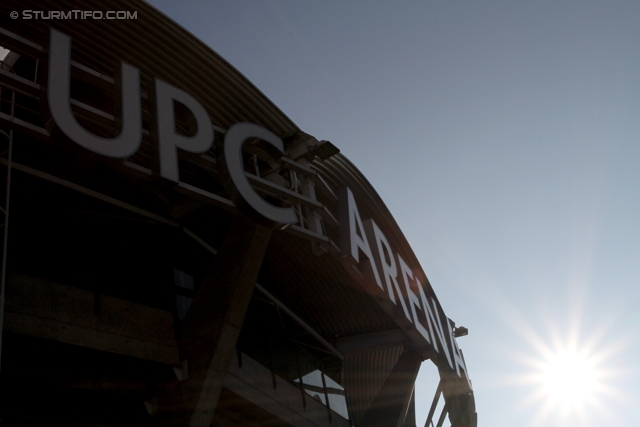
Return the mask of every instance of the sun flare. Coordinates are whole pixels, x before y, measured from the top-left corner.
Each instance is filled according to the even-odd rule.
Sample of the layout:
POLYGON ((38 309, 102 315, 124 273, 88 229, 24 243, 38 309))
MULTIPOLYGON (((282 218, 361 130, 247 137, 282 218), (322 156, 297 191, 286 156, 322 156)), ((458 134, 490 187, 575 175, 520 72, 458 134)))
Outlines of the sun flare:
POLYGON ((610 339, 615 323, 610 319, 585 319, 579 311, 572 314, 564 322, 548 319, 546 326, 534 328, 532 324, 516 313, 511 317, 518 328, 518 333, 526 344, 525 349, 513 351, 511 355, 521 367, 520 372, 504 375, 504 384, 514 388, 520 395, 512 409, 518 413, 528 413, 530 418, 525 427, 588 427, 600 425, 619 425, 619 413, 613 409, 621 405, 630 405, 632 401, 619 386, 620 379, 630 374, 623 364, 625 350, 629 345, 626 337, 610 339))
POLYGON ((560 332, 556 328, 547 339, 532 332, 528 337, 533 351, 520 355, 522 361, 527 367, 520 378, 519 383, 527 387, 528 392, 520 408, 536 408, 529 426, 549 425, 557 426, 584 427, 597 425, 596 419, 615 419, 615 415, 608 410, 612 401, 622 402, 626 397, 613 385, 612 380, 621 373, 614 365, 615 358, 622 348, 621 344, 613 343, 604 344, 600 335, 593 333, 589 336, 583 336, 576 331, 560 332))
POLYGON ((539 366, 538 380, 541 388, 541 393, 546 399, 548 404, 564 411, 576 410, 593 400, 598 391, 600 373, 596 361, 585 352, 572 349, 562 349, 548 354, 539 366))

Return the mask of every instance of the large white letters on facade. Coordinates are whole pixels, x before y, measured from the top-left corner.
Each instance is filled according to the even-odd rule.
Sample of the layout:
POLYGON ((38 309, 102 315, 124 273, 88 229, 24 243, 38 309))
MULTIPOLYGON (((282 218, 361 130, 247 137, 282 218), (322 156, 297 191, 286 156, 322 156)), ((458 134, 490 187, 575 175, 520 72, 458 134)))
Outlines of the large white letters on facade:
MULTIPOLYGON (((370 293, 380 296, 386 292, 395 312, 399 301, 405 316, 425 341, 439 353, 444 353, 449 366, 460 376, 463 369, 468 382, 468 373, 464 360, 455 340, 449 320, 441 312, 435 299, 426 296, 421 280, 398 253, 393 251, 385 235, 372 219, 362 220, 353 194, 347 186, 338 191, 340 238, 340 257, 361 274, 370 293), (449 345, 442 324, 441 317, 447 322, 449 345), (399 274, 404 284, 404 292, 398 280, 399 274)), ((139 69, 121 62, 121 130, 117 137, 109 139, 94 135, 79 124, 72 111, 70 93, 71 39, 66 35, 51 28, 48 87, 48 103, 53 120, 64 134, 77 144, 95 153, 114 158, 125 158, 134 154, 139 148, 142 138, 141 99, 139 69)), ((193 96, 159 79, 155 79, 155 87, 160 175, 179 184, 178 148, 195 153, 205 153, 213 143, 213 128, 207 111, 193 96), (174 101, 180 102, 190 110, 195 119, 197 131, 192 138, 176 133, 174 101)), ((264 200, 249 183, 244 167, 242 145, 248 138, 259 138, 284 155, 283 140, 266 128, 250 123, 237 123, 226 130, 224 142, 224 159, 229 176, 237 191, 248 206, 262 217, 279 224, 288 225, 298 223, 298 218, 295 209, 275 206, 264 200)), ((321 229, 320 219, 317 215, 313 228, 321 229)))
POLYGON ((237 123, 229 128, 225 134, 224 147, 224 154, 225 160, 229 174, 237 190, 242 196, 248 205, 264 217, 281 224, 294 224, 298 222, 298 218, 293 208, 282 208, 269 204, 258 195, 250 184, 245 174, 242 156, 242 145, 245 140, 252 137, 259 138, 275 147, 284 154, 284 146, 282 140, 272 132, 260 126, 250 123, 237 123))
POLYGON ((456 342, 454 338, 452 329, 451 324, 449 320, 447 320, 448 329, 451 337, 452 345, 452 352, 454 360, 455 367, 457 375, 460 376, 460 369, 463 369, 470 389, 472 390, 472 385, 468 373, 464 359, 463 355, 456 342))
MULTIPOLYGON (((439 349, 437 344, 438 340, 441 344, 443 353, 444 353, 450 367, 453 368, 453 366, 441 322, 440 315, 435 299, 431 298, 433 305, 433 312, 429 304, 428 299, 420 286, 419 291, 424 310, 433 339, 432 343, 433 343, 435 350, 439 352, 439 349)), ((455 339, 452 335, 450 340, 454 341, 455 339)))
POLYGON ((122 158, 129 157, 137 151, 142 139, 142 130, 139 69, 121 62, 122 110, 122 122, 120 134, 116 137, 111 139, 99 137, 89 132, 78 123, 71 109, 70 88, 70 61, 71 39, 66 35, 51 28, 50 37, 48 92, 48 101, 51 114, 58 127, 73 141, 84 148, 99 154, 116 158, 122 158))
POLYGON ((183 91, 158 79, 155 79, 157 106, 158 140, 160 157, 160 175, 175 182, 179 182, 177 147, 197 154, 205 152, 211 147, 213 141, 213 129, 207 112, 195 98, 183 91), (174 100, 183 104, 193 113, 197 126, 197 133, 192 138, 176 133, 175 127, 174 100))
POLYGON ((380 289, 384 289, 381 282, 376 265, 363 225, 359 212, 352 193, 348 187, 343 187, 338 193, 340 236, 340 249, 341 257, 351 264, 360 265, 360 271, 366 280, 370 280, 371 276, 380 289), (367 259, 362 261, 359 254, 362 253, 367 259))
POLYGON ((379 274, 383 277, 387 287, 387 291, 390 299, 394 304, 397 304, 396 295, 400 302, 406 317, 411 321, 397 278, 398 274, 397 266, 394 255, 391 249, 386 237, 372 219, 368 219, 363 222, 364 228, 369 239, 376 243, 372 246, 372 251, 375 257, 378 261, 379 270, 379 274))
MULTIPOLYGON (((418 332, 425 338, 427 342, 431 343, 431 339, 429 337, 429 333, 422 324, 418 316, 416 309, 425 312, 421 307, 420 301, 411 288, 411 281, 415 280, 417 288, 421 288, 421 284, 419 283, 418 278, 415 278, 411 270, 400 255, 398 253, 398 258, 407 295, 407 299, 412 313, 414 323, 418 332)), ((432 326, 428 323, 429 330, 432 326)), ((431 334, 433 337, 433 330, 431 330, 431 334)))
MULTIPOLYGON (((393 252, 386 238, 375 222, 370 219, 363 222, 353 195, 349 188, 345 187, 338 191, 341 257, 361 272, 366 280, 374 280, 380 289, 385 290, 380 279, 380 274, 384 277, 387 288, 389 299, 397 305, 396 298, 400 300, 401 306, 406 317, 413 324, 426 341, 431 344, 438 353, 443 352, 450 367, 454 369, 436 301, 431 297, 432 307, 426 295, 423 288, 409 267, 400 255, 393 252), (411 313, 407 307, 404 295, 398 282, 398 264, 404 282, 411 313), (420 321, 416 308, 424 312, 424 319, 427 323, 428 331, 420 321), (411 280, 415 280, 420 298, 411 289, 411 280), (375 241, 374 245, 370 247, 369 241, 375 241), (367 259, 359 259, 362 254, 367 259), (398 262, 394 261, 397 256, 398 262)), ((456 341, 451 334, 452 342, 456 341)))

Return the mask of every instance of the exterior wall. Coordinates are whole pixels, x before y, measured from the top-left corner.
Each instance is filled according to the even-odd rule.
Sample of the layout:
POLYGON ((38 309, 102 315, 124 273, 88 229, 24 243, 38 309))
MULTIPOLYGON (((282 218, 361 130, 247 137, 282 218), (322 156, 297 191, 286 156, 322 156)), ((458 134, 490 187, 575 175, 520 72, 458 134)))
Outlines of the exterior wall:
POLYGON ((11 156, 0 158, 11 192, 6 297, 4 313, 0 411, 9 425, 24 425, 28 420, 95 425, 203 426, 216 425, 400 425, 411 417, 413 383, 420 361, 430 359, 440 367, 455 425, 475 425, 473 400, 462 358, 452 364, 449 352, 458 352, 448 320, 406 239, 373 188, 345 157, 321 151, 332 145, 304 133, 235 69, 195 38, 142 1, 34 2, 7 1, 0 5, 0 44, 21 55, 11 68, 0 71, 0 128, 4 136, 0 149, 11 156), (359 234, 346 224, 343 213, 361 215, 369 233, 374 221, 389 240, 393 259, 406 261, 417 274, 410 285, 400 271, 396 302, 371 280, 373 254, 358 261, 358 250, 349 252, 344 240, 359 234), (139 95, 127 102, 139 102, 140 147, 125 156, 107 154, 124 120, 119 100, 131 94, 120 92, 132 67, 140 72, 139 95), (40 10, 136 10, 139 18, 134 27, 125 21, 7 20, 10 11, 29 8, 40 10), (445 329, 437 338, 430 323, 431 339, 416 330, 417 316, 403 313, 400 304, 434 310, 436 316, 423 322, 441 322, 445 329), (249 142, 237 144, 237 173, 247 186, 243 191, 233 177, 229 149, 236 129, 254 129, 249 142), (295 211, 296 223, 286 227, 251 204, 248 194, 267 206, 295 211), (204 123, 211 126, 210 148, 196 149, 189 144, 204 123), (350 421, 329 408, 331 400, 346 395, 350 421), (68 65, 70 93, 55 92, 64 81, 50 77, 68 65), (56 99, 68 106, 72 119, 62 121, 56 99), (304 383, 303 379, 318 374, 323 383, 304 383), (166 172, 167 155, 175 161, 172 175, 166 172), (409 299, 409 286, 427 294, 409 299), (34 410, 24 402, 49 401, 34 410), (170 128, 170 150, 161 143, 170 128), (69 57, 56 53, 70 43, 69 57), (164 128, 165 112, 175 124, 164 128), (80 137, 67 128, 78 125, 80 137), (174 98, 162 98, 162 88, 174 98), (188 107, 174 107, 176 99, 188 107))
POLYGON ((4 314, 4 327, 6 331, 129 356, 171 365, 179 363, 178 345, 175 339, 173 315, 169 312, 107 295, 101 295, 85 290, 18 274, 14 274, 8 284, 6 291, 7 301, 4 314))

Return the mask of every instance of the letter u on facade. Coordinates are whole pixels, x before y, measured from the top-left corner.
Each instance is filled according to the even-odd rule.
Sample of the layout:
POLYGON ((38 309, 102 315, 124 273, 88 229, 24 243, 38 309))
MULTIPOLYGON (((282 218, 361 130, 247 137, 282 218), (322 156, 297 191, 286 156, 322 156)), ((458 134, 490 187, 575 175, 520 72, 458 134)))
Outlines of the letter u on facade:
POLYGON ((141 104, 140 95, 140 78, 138 69, 123 62, 121 63, 122 93, 122 124, 120 134, 114 138, 103 138, 90 133, 79 124, 71 110, 70 85, 70 70, 71 38, 64 34, 51 28, 50 37, 49 71, 48 86, 48 101, 51 114, 55 122, 62 132, 79 145, 93 152, 106 156, 116 158, 127 158, 136 152, 140 145, 142 137, 141 104))

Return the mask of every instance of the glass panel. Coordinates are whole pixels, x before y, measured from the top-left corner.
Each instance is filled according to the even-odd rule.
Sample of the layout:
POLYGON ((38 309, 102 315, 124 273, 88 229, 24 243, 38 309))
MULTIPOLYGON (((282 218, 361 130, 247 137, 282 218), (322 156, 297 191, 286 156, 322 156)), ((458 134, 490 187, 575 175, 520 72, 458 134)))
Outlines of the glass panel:
MULTIPOLYGON (((329 398, 329 408, 346 419, 349 419, 346 403, 344 388, 339 384, 329 377, 325 375, 318 369, 302 377, 303 387, 308 395, 326 405, 325 391, 324 387, 326 384, 326 392, 329 398), (324 376, 324 385, 323 382, 323 374, 324 376)), ((299 383, 300 379, 295 379, 294 382, 299 383)))
POLYGON ((344 388, 337 382, 341 379, 342 362, 307 330, 260 293, 256 291, 247 312, 237 346, 240 351, 269 369, 277 376, 296 386, 302 400, 308 404, 312 398, 330 408, 335 415, 349 420, 344 388), (302 378, 302 391, 300 382, 302 378))
POLYGON ((174 267, 174 285, 179 289, 176 289, 176 314, 179 321, 183 320, 193 300, 193 293, 195 289, 194 282, 194 277, 174 267))
POLYGON ((174 268, 174 284, 179 287, 194 291, 194 277, 176 268, 174 268))
POLYGON ((193 299, 182 295, 176 294, 176 313, 178 320, 182 321, 186 315, 187 312, 193 300, 193 299))

